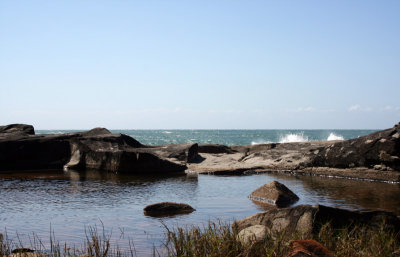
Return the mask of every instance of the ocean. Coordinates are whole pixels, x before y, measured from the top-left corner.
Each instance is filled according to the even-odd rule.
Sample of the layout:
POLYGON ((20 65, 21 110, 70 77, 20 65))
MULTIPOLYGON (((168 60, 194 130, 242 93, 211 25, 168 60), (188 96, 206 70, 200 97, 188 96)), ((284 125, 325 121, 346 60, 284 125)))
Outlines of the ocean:
MULTIPOLYGON (((334 129, 326 130, 284 130, 110 130, 114 133, 122 133, 131 136, 143 144, 150 145, 160 145, 169 144, 188 143, 211 144, 220 144, 229 146, 234 145, 249 145, 269 143, 303 142, 310 141, 345 140, 355 138, 369 134, 377 130, 338 130, 334 129)), ((55 134, 71 132, 77 132, 77 130, 37 130, 36 134, 44 134, 46 133, 55 134)))

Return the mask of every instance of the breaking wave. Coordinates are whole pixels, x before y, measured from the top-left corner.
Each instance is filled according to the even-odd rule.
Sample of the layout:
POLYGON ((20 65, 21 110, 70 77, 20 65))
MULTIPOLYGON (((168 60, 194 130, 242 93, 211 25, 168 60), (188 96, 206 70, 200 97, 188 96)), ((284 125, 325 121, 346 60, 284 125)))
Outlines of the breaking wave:
POLYGON ((267 144, 273 143, 271 141, 259 140, 255 140, 257 141, 252 141, 251 144, 252 145, 267 144))
POLYGON ((283 143, 300 142, 305 142, 309 141, 307 136, 305 136, 303 132, 299 133, 291 133, 284 135, 281 136, 279 142, 279 143, 283 143))
POLYGON ((331 132, 327 139, 327 141, 340 140, 344 140, 344 137, 340 135, 337 135, 332 132, 332 134, 331 132))

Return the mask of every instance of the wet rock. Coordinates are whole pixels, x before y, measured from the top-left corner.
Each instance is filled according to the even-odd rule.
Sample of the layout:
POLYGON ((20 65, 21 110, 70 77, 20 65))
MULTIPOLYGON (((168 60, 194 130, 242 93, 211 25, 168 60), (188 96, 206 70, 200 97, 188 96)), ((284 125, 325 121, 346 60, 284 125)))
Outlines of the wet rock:
POLYGON ((12 249, 12 253, 29 253, 27 252, 33 253, 34 251, 34 250, 27 248, 18 248, 13 250, 12 249))
POLYGON ((301 257, 305 256, 310 257, 334 257, 334 254, 325 247, 325 246, 318 242, 314 240, 294 240, 289 243, 290 250, 291 248, 289 255, 288 253, 288 257, 301 257))
POLYGON ((269 234, 269 232, 268 227, 261 225, 253 225, 255 226, 251 226, 244 229, 239 232, 237 237, 239 241, 243 244, 248 244, 254 242, 260 242, 264 240, 269 234))
POLYGON ((300 205, 290 208, 275 209, 259 213, 235 222, 233 226, 240 230, 256 225, 262 225, 267 227, 272 234, 280 233, 284 231, 287 233, 299 233, 305 236, 309 236, 320 231, 321 226, 329 222, 333 229, 350 228, 355 225, 359 225, 366 226, 371 229, 380 229, 384 223, 386 228, 396 232, 400 231, 400 219, 394 214, 389 212, 379 211, 364 211, 366 212, 352 211, 319 205, 314 206, 306 205, 300 205))
POLYGON ((34 251, 27 248, 22 248, 18 249, 15 250, 18 250, 22 249, 31 250, 26 252, 22 251, 16 251, 14 250, 12 254, 7 256, 10 257, 47 257, 48 255, 49 254, 34 252, 34 251))
POLYGON ((286 207, 298 201, 299 199, 297 195, 295 194, 283 184, 276 181, 273 181, 268 184, 263 185, 251 193, 249 197, 253 201, 258 204, 265 205, 265 204, 274 205, 280 208, 286 207))
POLYGON ((158 203, 146 206, 144 209, 144 214, 148 216, 158 217, 175 215, 180 214, 187 214, 192 212, 196 210, 190 206, 190 205, 182 203, 168 202, 160 202, 162 203, 158 203))

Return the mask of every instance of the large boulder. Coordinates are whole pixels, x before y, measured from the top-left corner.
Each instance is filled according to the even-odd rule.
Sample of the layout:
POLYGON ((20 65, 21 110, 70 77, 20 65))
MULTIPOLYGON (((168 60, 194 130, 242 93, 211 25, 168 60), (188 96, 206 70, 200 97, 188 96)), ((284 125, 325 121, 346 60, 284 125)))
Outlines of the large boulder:
MULTIPOLYGON (((157 151, 143 145, 131 137, 123 134, 114 134, 104 128, 96 128, 89 131, 56 135, 32 135, 25 133, 4 133, 0 134, 0 170, 35 170, 58 169, 68 168, 77 170, 94 169, 113 172, 134 173, 149 173, 147 172, 167 173, 176 172, 183 173, 186 168, 186 164, 176 162, 167 159, 162 156, 157 155, 157 151)), ((9 132, 10 129, 3 129, 9 132)))
POLYGON ((144 214, 148 216, 158 217, 175 215, 180 214, 187 214, 192 212, 196 210, 190 206, 190 205, 182 203, 168 202, 160 202, 162 203, 158 203, 146 206, 144 209, 144 214))
POLYGON ((400 231, 400 219, 393 213, 381 211, 367 211, 363 212, 357 211, 352 211, 319 205, 314 206, 306 205, 299 205, 291 208, 275 209, 259 213, 235 222, 233 225, 240 231, 246 228, 256 225, 261 225, 266 226, 269 231, 274 234, 283 232, 290 233, 299 233, 306 236, 310 236, 318 233, 321 227, 329 222, 333 229, 348 228, 355 225, 359 225, 366 226, 372 229, 379 229, 385 223, 386 228, 397 232, 400 231))
POLYGON ((283 184, 276 181, 273 181, 268 184, 263 185, 251 193, 248 197, 254 202, 261 205, 266 205, 264 204, 276 206, 280 208, 286 207, 298 201, 299 199, 297 195, 295 194, 283 184))
POLYGON ((30 136, 13 134, 11 137, 0 137, 0 170, 35 170, 58 169, 62 169, 63 165, 70 159, 70 145, 66 137, 54 135, 42 136, 44 135, 34 135, 30 136))
POLYGON ((154 154, 142 151, 141 149, 121 149, 109 147, 107 148, 92 148, 86 144, 86 146, 83 142, 72 144, 72 154, 70 160, 64 167, 66 169, 82 170, 89 169, 108 171, 118 173, 173 173, 178 172, 183 173, 186 168, 185 165, 169 161, 165 159, 161 158, 154 154))
POLYGON ((361 137, 355 139, 337 142, 329 145, 321 150, 310 164, 312 166, 320 166, 339 168, 366 167, 372 168, 376 165, 383 165, 392 169, 400 170, 400 125, 398 124, 392 128, 380 131, 361 137))

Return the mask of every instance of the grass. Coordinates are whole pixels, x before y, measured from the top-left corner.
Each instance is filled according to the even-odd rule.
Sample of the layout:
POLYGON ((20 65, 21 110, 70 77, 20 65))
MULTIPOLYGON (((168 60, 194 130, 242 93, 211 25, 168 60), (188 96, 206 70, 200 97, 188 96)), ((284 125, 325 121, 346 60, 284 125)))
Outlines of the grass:
MULTIPOLYGON (((385 229, 383 225, 380 229, 372 231, 365 227, 357 226, 345 229, 335 230, 328 224, 322 226, 319 233, 309 238, 305 238, 298 234, 283 233, 268 237, 262 241, 243 244, 237 239, 239 231, 228 223, 218 222, 210 222, 204 226, 178 227, 171 229, 164 225, 166 231, 164 245, 159 249, 153 248, 149 255, 158 256, 222 256, 226 257, 233 256, 287 256, 290 249, 289 244, 290 240, 307 239, 314 239, 327 247, 336 256, 341 257, 349 256, 354 257, 369 256, 376 256, 389 257, 400 256, 400 250, 399 235, 385 229)), ((50 246, 48 250, 37 236, 30 237, 30 246, 24 246, 18 236, 16 240, 11 240, 7 237, 7 233, 0 234, 0 256, 6 256, 11 254, 13 249, 27 247, 44 256, 66 257, 71 256, 101 257, 112 256, 137 256, 133 245, 129 240, 129 249, 123 251, 116 245, 111 244, 111 233, 106 234, 103 226, 99 231, 96 226, 86 228, 86 238, 81 247, 71 247, 64 243, 57 242, 53 232, 50 237, 50 246)))
POLYGON ((281 233, 267 238, 260 242, 254 242, 246 244, 240 243, 237 239, 238 231, 230 225, 219 222, 217 223, 210 222, 206 227, 176 228, 172 230, 167 228, 167 236, 165 246, 167 249, 168 256, 244 256, 287 256, 290 250, 289 243, 292 240, 307 239, 313 239, 319 242, 328 248, 336 257, 362 257, 366 256, 371 257, 379 256, 384 257, 391 257, 400 256, 400 250, 399 235, 385 229, 383 224, 379 230, 372 231, 366 227, 356 226, 339 230, 335 230, 328 224, 323 225, 319 233, 311 237, 305 238, 298 234, 281 233))
POLYGON ((29 236, 28 245, 24 245, 18 234, 14 240, 8 238, 7 232, 0 234, 0 257, 4 256, 8 256, 14 253, 19 253, 18 257, 31 257, 32 255, 26 254, 27 250, 35 252, 37 257, 43 256, 44 257, 106 257, 110 256, 117 257, 137 257, 135 249, 131 240, 128 241, 129 247, 128 249, 121 250, 118 245, 111 245, 111 240, 112 232, 106 234, 103 224, 100 231, 97 226, 87 227, 85 230, 86 238, 79 247, 69 245, 66 243, 61 243, 55 239, 54 231, 51 231, 50 236, 50 245, 47 249, 41 239, 36 235, 29 236))

